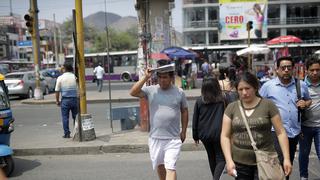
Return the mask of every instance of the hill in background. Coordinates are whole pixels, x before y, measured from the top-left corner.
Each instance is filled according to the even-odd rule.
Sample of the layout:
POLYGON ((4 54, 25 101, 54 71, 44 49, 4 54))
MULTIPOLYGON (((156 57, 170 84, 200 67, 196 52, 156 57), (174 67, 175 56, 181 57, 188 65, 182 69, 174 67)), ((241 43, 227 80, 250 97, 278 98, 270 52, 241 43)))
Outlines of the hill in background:
MULTIPOLYGON (((131 28, 132 27, 137 27, 138 25, 138 21, 137 17, 129 16, 122 17, 114 13, 111 13, 107 12, 107 14, 104 12, 100 11, 100 12, 95 13, 88 16, 83 19, 86 24, 96 28, 99 31, 104 31, 105 25, 105 15, 107 15, 107 25, 113 29, 117 31, 119 31, 123 32, 131 28)), ((182 33, 175 31, 175 38, 177 38, 173 41, 173 45, 178 46, 182 45, 182 33)))
POLYGON ((125 31, 130 28, 134 26, 138 26, 138 22, 137 17, 130 16, 122 17, 116 14, 107 12, 107 14, 104 12, 100 11, 100 12, 95 13, 88 16, 84 18, 84 22, 88 25, 94 27, 99 31, 104 31, 105 25, 106 27, 105 17, 107 17, 107 25, 112 28, 118 31, 125 31))

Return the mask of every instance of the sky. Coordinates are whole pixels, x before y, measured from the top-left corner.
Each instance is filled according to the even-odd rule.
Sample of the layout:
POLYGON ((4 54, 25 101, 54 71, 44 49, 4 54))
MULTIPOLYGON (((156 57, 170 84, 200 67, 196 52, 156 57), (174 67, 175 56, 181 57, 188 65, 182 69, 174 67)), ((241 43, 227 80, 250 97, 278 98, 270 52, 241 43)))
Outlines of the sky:
MULTIPOLYGON (((39 19, 46 19, 53 20, 53 13, 55 16, 56 22, 61 23, 68 18, 72 18, 72 11, 75 7, 75 0, 38 0, 39 19)), ((107 7, 106 5, 107 12, 115 13, 121 16, 133 16, 137 17, 137 13, 134 8, 135 0, 106 0, 107 7)), ((0 0, 0 15, 9 15, 10 11, 10 1, 12 2, 12 12, 23 16, 24 14, 28 13, 29 7, 29 0, 4 0, 0 0)), ((83 17, 85 17, 96 12, 101 11, 105 11, 105 0, 82 0, 82 5, 83 17)), ((182 10, 181 8, 182 4, 182 0, 175 0, 175 9, 173 9, 172 17, 173 19, 173 25, 175 29, 181 32, 182 30, 182 10)))

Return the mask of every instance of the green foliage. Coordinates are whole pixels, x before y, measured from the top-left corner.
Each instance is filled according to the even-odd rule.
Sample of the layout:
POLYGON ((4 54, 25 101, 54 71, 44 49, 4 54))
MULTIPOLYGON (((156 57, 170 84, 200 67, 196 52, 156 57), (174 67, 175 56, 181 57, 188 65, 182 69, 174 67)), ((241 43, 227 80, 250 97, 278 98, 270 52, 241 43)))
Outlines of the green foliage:
MULTIPOLYGON (((117 31, 111 28, 108 28, 109 42, 109 50, 112 51, 135 50, 138 48, 138 28, 134 26, 124 32, 117 31)), ((94 27, 86 26, 88 25, 84 24, 84 40, 93 45, 90 47, 86 47, 88 48, 90 52, 101 52, 106 51, 107 47, 107 42, 106 44, 107 38, 106 31, 101 32, 97 31, 94 27)), ((73 24, 71 19, 67 19, 67 21, 63 22, 62 27, 61 25, 61 30, 63 34, 63 40, 64 44, 68 44, 72 42, 73 24)))

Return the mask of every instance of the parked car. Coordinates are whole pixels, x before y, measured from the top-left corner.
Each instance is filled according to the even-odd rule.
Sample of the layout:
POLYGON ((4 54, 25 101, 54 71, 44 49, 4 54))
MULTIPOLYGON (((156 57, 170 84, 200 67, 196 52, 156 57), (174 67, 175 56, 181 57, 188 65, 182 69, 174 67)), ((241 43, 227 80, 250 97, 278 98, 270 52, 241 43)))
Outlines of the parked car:
MULTIPOLYGON (((36 82, 35 75, 34 71, 29 71, 25 72, 20 72, 10 73, 6 74, 5 78, 5 82, 8 88, 9 94, 11 96, 18 96, 28 98, 33 98, 34 96, 34 90, 36 86, 36 82)), ((49 88, 46 82, 43 77, 40 76, 40 88, 44 95, 49 94, 49 88)))
POLYGON ((42 70, 41 69, 40 74, 44 79, 47 83, 50 92, 54 92, 55 90, 55 88, 57 77, 61 75, 61 74, 59 70, 51 69, 44 69, 46 70, 42 70))

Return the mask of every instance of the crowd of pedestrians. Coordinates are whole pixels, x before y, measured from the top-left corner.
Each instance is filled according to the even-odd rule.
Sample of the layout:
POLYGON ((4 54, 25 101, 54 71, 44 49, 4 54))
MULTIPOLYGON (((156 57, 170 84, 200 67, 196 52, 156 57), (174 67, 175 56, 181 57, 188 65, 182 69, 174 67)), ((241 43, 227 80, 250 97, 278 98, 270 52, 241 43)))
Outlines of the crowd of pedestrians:
MULTIPOLYGON (((308 179, 308 169, 309 157, 312 141, 314 142, 319 161, 320 161, 320 82, 320 59, 310 59, 306 60, 307 75, 304 80, 297 80, 294 76, 294 60, 290 57, 282 57, 276 60, 276 76, 267 78, 263 83, 259 82, 257 76, 248 71, 238 71, 232 67, 220 71, 220 76, 211 74, 206 62, 202 67, 205 72, 201 89, 201 96, 196 100, 192 122, 193 138, 197 145, 201 141, 206 150, 213 180, 219 179, 224 169, 236 179, 255 180, 259 179, 258 171, 255 153, 245 124, 247 123, 257 148, 264 151, 277 153, 287 180, 292 171, 294 157, 299 143, 299 167, 301 179, 308 179), (230 94, 236 95, 230 98, 230 94)), ((144 86, 145 82, 150 78, 153 72, 147 69, 143 78, 133 85, 130 94, 135 97, 146 98, 149 104, 150 127, 149 140, 149 150, 153 168, 157 170, 160 180, 177 180, 176 163, 180 153, 181 145, 185 141, 188 122, 188 107, 186 98, 183 90, 174 86, 173 82, 174 72, 157 72, 159 85, 144 86)))

